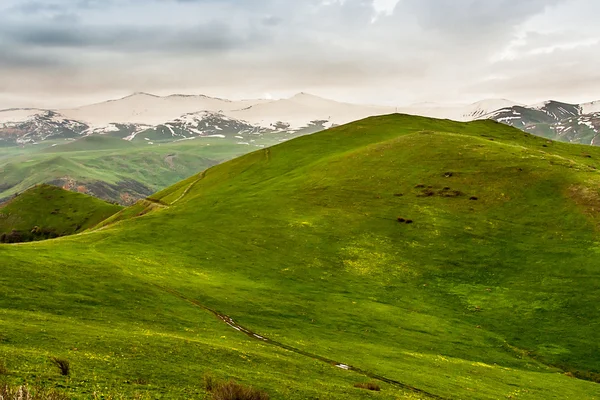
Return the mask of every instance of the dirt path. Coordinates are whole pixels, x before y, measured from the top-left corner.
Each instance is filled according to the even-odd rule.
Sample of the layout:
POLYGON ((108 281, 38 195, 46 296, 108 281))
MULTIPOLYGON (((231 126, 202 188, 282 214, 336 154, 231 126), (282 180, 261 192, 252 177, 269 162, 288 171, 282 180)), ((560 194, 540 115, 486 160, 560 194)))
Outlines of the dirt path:
POLYGON ((220 313, 202 304, 195 300, 191 299, 176 291, 156 284, 151 284, 154 286, 197 307, 209 312, 232 328, 246 335, 251 338, 295 353, 304 356, 321 361, 344 370, 352 371, 368 377, 415 393, 420 394, 432 399, 447 400, 444 398, 407 384, 343 363, 318 355, 281 343, 260 335, 244 327, 228 316, 220 313))
POLYGON ((177 199, 170 203, 171 206, 179 201, 188 194, 193 187, 200 181, 205 178, 206 174, 206 171, 203 171, 198 179, 191 183, 177 199))

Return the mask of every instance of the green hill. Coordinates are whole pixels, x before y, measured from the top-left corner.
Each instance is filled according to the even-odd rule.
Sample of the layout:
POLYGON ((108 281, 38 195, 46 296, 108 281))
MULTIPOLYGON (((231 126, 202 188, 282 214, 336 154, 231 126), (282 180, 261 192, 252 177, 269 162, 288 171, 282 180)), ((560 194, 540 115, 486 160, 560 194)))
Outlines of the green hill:
POLYGON ((108 201, 126 205, 131 205, 157 191, 162 190, 200 171, 222 162, 252 151, 312 131, 306 129, 293 133, 276 133, 249 138, 247 142, 241 142, 237 137, 207 137, 171 142, 152 142, 146 133, 141 135, 131 142, 110 134, 92 135, 68 141, 62 140, 47 141, 16 147, 0 148, 0 202, 37 184, 45 183, 88 194, 108 201))
POLYGON ((66 191, 60 188, 48 185, 38 185, 17 196, 8 202, 0 206, 0 242, 19 242, 39 240, 74 234, 94 226, 121 210, 122 207, 105 202, 87 195, 66 191))
POLYGON ((491 121, 464 123, 394 115, 364 120, 255 152, 212 168, 152 197, 153 211, 143 204, 94 232, 21 246, 0 246, 0 357, 4 358, 11 382, 35 381, 67 391, 76 399, 115 394, 130 398, 203 398, 202 376, 208 372, 221 379, 231 378, 267 391, 273 399, 423 398, 466 399, 600 399, 599 375, 600 301, 599 215, 600 201, 600 149, 547 141, 491 121), (72 377, 60 377, 48 360, 53 356, 71 360, 72 377), (353 386, 372 380, 382 389, 376 394, 353 386))
POLYGON ((59 153, 63 152, 86 151, 110 150, 117 149, 129 149, 137 147, 141 149, 142 145, 137 145, 129 141, 124 140, 120 138, 108 135, 90 135, 71 141, 43 149, 42 152, 47 153, 59 153))
POLYGON ((71 142, 63 143, 53 147, 30 147, 23 149, 15 148, 0 153, 0 199, 6 199, 37 184, 46 183, 62 187, 69 190, 78 191, 112 202, 129 205, 153 193, 190 176, 198 171, 209 167, 249 151, 249 146, 240 146, 209 139, 196 143, 190 141, 152 146, 135 144, 109 136, 90 136, 71 142))

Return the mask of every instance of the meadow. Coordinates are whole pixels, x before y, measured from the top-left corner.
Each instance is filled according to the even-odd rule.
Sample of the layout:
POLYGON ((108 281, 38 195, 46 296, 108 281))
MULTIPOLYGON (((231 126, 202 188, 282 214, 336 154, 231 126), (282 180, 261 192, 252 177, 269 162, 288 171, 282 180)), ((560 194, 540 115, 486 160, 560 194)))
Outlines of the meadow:
POLYGON ((3 378, 12 385, 26 383, 61 390, 73 398, 210 398, 202 380, 206 374, 262 389, 273 399, 430 399, 600 399, 599 309, 600 266, 598 232, 600 201, 600 149, 549 141, 491 121, 461 123, 400 115, 370 118, 254 152, 216 166, 153 195, 149 199, 80 234, 42 242, 0 246, 0 358, 7 368, 3 378), (70 360, 71 375, 61 376, 50 357, 70 360), (374 381, 382 390, 375 392, 360 387, 374 381))

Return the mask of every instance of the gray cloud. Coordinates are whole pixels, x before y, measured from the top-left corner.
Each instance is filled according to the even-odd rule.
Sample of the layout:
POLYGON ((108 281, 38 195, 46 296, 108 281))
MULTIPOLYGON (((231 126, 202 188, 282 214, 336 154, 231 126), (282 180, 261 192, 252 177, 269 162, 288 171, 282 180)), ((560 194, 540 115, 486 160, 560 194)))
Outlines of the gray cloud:
POLYGON ((425 29, 437 30, 462 36, 479 35, 497 31, 509 32, 517 24, 532 16, 543 12, 545 8, 559 3, 565 0, 488 0, 484 1, 478 0, 407 0, 404 4, 413 12, 425 29))
POLYGON ((202 51, 219 50, 226 50, 253 43, 250 39, 257 40, 260 36, 251 31, 241 35, 233 31, 230 26, 217 21, 211 21, 198 26, 175 30, 170 30, 163 27, 142 27, 138 28, 122 27, 87 27, 78 23, 67 25, 60 23, 36 26, 26 30, 20 29, 18 25, 5 25, 0 28, 0 34, 4 35, 9 38, 12 43, 21 46, 29 46, 34 52, 36 48, 46 48, 51 47, 81 49, 85 48, 108 49, 115 51, 142 52, 154 51, 171 53, 175 51, 196 50, 202 51))
POLYGON ((581 84, 599 77, 593 66, 600 61, 592 39, 600 36, 600 30, 592 22, 581 24, 599 9, 594 0, 412 0, 388 1, 389 13, 377 12, 382 0, 308 0, 292 2, 288 0, 78 0, 28 1, 4 0, 0 6, 0 107, 23 106, 23 99, 31 98, 38 102, 71 101, 75 104, 86 99, 133 91, 204 93, 222 96, 260 96, 267 92, 284 95, 303 90, 344 100, 401 104, 414 101, 472 101, 485 97, 514 97, 519 101, 536 100, 551 93, 572 98, 600 93, 600 83, 581 84), (542 80, 544 75, 551 77, 551 84, 542 80), (11 92, 17 104, 9 102, 11 92))

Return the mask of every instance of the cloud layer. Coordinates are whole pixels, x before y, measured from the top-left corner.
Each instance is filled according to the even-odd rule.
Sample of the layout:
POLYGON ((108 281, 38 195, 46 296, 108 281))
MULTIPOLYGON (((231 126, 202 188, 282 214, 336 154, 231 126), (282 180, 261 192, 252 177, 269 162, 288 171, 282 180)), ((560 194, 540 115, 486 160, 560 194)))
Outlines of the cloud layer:
POLYGON ((528 102, 551 98, 578 101, 600 98, 600 29, 594 21, 600 7, 594 0, 304 0, 64 0, 26 1, 3 0, 0 6, 0 108, 23 106, 60 106, 98 100, 139 91, 167 94, 176 92, 201 93, 226 97, 286 96, 300 90, 349 101, 396 104, 424 101, 471 101, 491 97, 503 97, 528 102))

